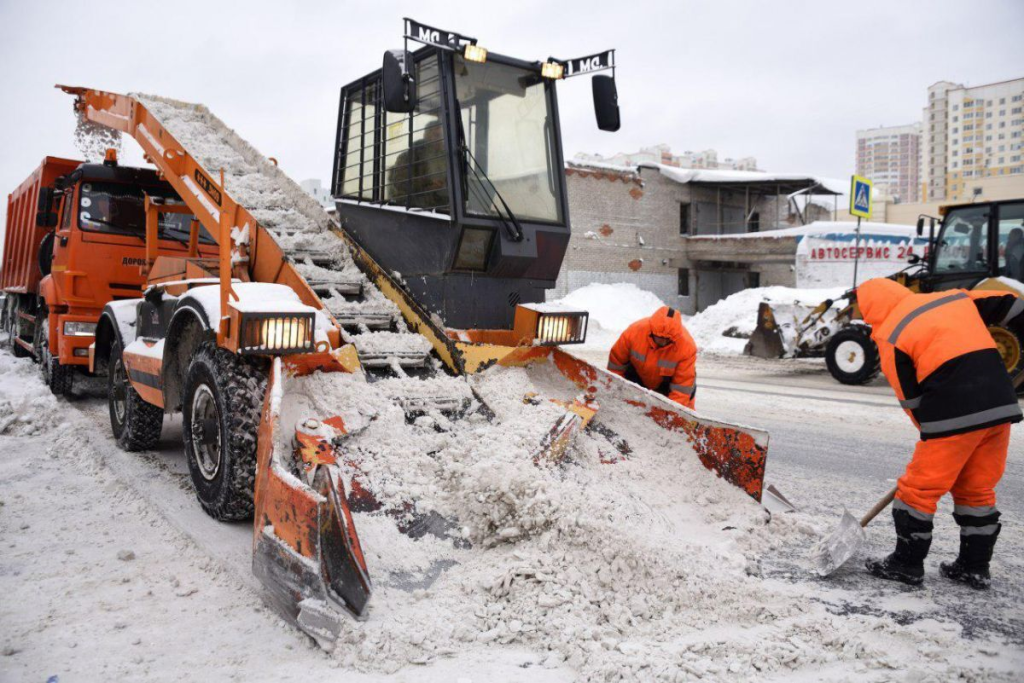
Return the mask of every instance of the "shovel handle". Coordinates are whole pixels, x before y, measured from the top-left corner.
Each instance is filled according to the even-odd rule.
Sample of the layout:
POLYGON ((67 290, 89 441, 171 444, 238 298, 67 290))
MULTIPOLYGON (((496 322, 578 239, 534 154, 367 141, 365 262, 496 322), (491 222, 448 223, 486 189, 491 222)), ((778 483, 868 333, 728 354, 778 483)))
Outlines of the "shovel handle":
POLYGON ((878 501, 872 509, 864 516, 860 522, 860 527, 865 527, 884 509, 890 505, 894 499, 897 489, 895 485, 882 499, 878 501))

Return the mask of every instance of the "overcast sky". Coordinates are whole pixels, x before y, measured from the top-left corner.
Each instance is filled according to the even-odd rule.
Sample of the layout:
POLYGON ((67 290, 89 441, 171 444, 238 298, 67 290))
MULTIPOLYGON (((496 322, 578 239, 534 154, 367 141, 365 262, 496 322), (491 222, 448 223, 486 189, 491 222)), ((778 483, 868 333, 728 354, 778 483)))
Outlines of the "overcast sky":
MULTIPOLYGON (((401 46, 402 16, 477 37, 485 48, 526 59, 568 58, 616 47, 622 130, 613 134, 596 130, 587 76, 561 83, 559 92, 566 158, 580 151, 611 154, 665 141, 676 151, 716 148, 720 158, 754 156, 762 169, 846 177, 853 171, 856 129, 919 120, 929 85, 941 79, 975 85, 1024 76, 1024 0, 786 2, 759 0, 745 2, 518 0, 511 2, 347 2, 102 1, 74 2, 0 0, 0 185, 6 195, 47 155, 76 156, 71 98, 52 88, 56 82, 121 92, 142 91, 204 104, 297 180, 315 177, 330 181, 339 87, 379 67, 384 49, 401 46)), ((141 160, 136 144, 128 140, 129 160, 141 160)))

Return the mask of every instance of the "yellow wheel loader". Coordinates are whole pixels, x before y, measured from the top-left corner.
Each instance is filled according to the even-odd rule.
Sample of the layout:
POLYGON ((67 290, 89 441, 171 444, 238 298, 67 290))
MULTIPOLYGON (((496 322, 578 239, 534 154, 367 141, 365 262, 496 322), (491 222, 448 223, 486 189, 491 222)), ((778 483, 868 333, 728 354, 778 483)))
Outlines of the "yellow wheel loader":
MULTIPOLYGON (((929 250, 924 259, 913 254, 909 267, 890 277, 914 291, 930 292, 956 288, 1011 291, 1024 298, 1024 199, 946 206, 941 208, 942 220, 922 215, 917 224, 918 235, 923 236, 928 221, 929 250)), ((745 354, 767 358, 796 357, 824 357, 830 373, 841 383, 855 385, 871 382, 880 372, 878 351, 848 292, 842 299, 825 301, 813 308, 762 303, 759 307, 757 325, 745 349, 745 354)), ((993 326, 990 331, 1004 360, 1008 372, 1019 389, 1024 383, 1024 340, 1008 328, 993 326)))

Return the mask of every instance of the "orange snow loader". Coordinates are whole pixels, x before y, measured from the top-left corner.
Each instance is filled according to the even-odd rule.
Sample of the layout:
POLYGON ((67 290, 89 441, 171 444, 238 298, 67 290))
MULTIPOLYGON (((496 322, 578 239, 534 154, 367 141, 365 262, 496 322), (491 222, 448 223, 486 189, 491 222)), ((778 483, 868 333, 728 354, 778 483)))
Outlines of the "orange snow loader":
POLYGON ((216 245, 184 209, 174 191, 151 170, 119 166, 115 150, 109 150, 102 165, 46 156, 40 166, 8 197, 7 222, 0 285, 6 296, 2 322, 11 351, 17 356, 34 356, 41 366, 44 381, 56 396, 70 393, 76 373, 89 369, 89 350, 102 309, 110 301, 138 298, 142 290, 147 253, 144 203, 158 201, 179 212, 162 217, 150 247, 157 254, 185 256, 216 253, 216 245))
MULTIPOLYGON (((537 467, 570 462, 580 438, 594 439, 600 462, 612 468, 649 442, 694 458, 748 495, 741 500, 760 501, 768 443, 766 432, 708 419, 575 357, 559 347, 585 340, 588 313, 539 302, 561 263, 569 231, 554 93, 558 70, 489 53, 479 66, 496 66, 496 74, 464 68, 465 43, 428 44, 407 59, 421 77, 415 83, 388 52, 384 71, 398 78, 398 105, 363 107, 368 98, 382 98, 381 71, 361 80, 361 91, 341 103, 336 195, 343 225, 204 107, 155 97, 63 86, 81 116, 131 136, 217 244, 217 256, 157 254, 149 266, 143 297, 108 304, 99 322, 90 358, 107 366, 112 430, 122 448, 150 449, 158 442, 162 413, 182 410, 184 449, 198 500, 218 520, 253 518, 253 570, 264 586, 268 604, 327 648, 335 643, 348 617, 366 618, 374 583, 356 528, 361 514, 389 514, 403 533, 444 535, 454 520, 441 519, 379 482, 365 456, 380 445, 366 442, 377 409, 399 410, 406 417, 387 424, 390 448, 427 449, 408 427, 425 417, 467 440, 484 429, 501 429, 501 421, 472 383, 495 373, 537 373, 541 389, 502 409, 543 410, 559 415, 530 454, 537 467), (498 84, 518 100, 520 87, 548 109, 546 123, 497 116, 515 109, 496 105, 486 117, 487 99, 463 100, 462 111, 476 106, 474 135, 528 133, 542 136, 522 148, 548 156, 547 199, 529 211, 528 196, 494 174, 496 166, 479 148, 474 172, 459 136, 460 109, 451 90, 444 100, 410 101, 408 85, 428 99, 438 70, 498 84), (373 202, 348 198, 354 185, 345 160, 368 159, 375 153, 351 148, 357 139, 386 146, 379 118, 387 115, 393 139, 404 135, 411 154, 378 148, 376 156, 392 158, 395 182, 423 189, 430 201, 443 197, 442 188, 463 188, 470 203, 430 212, 379 188, 390 180, 384 166, 359 168, 354 187, 373 202), (366 219, 385 230, 407 226, 392 248, 408 260, 407 244, 418 244, 427 263, 407 262, 407 272, 380 262, 381 244, 364 245, 360 238, 366 219), (426 131, 418 117, 428 104, 438 131, 426 131), (424 232, 424 225, 454 247, 447 251, 424 232), (429 144, 451 164, 428 160, 429 144), (476 317, 491 325, 466 325, 476 317)), ((166 205, 147 202, 149 226, 158 221, 166 205)), ((511 175, 530 188, 537 181, 510 167, 511 175)))

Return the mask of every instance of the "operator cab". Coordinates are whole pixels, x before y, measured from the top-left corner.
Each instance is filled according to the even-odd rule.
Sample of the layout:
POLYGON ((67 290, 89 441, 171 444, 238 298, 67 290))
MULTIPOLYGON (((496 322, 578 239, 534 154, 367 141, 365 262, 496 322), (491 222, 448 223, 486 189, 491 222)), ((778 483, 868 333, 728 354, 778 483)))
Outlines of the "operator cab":
MULTIPOLYGON (((986 278, 1000 276, 1022 281, 1024 277, 1024 201, 1001 201, 952 206, 944 208, 942 221, 938 235, 934 237, 934 221, 930 241, 933 246, 929 257, 934 289, 969 288, 986 278)), ((919 223, 919 234, 923 233, 923 218, 919 223)))
MULTIPOLYGON (((386 53, 383 68, 342 88, 332 192, 344 230, 391 274, 398 274, 414 297, 452 328, 510 329, 516 304, 544 301, 545 290, 554 286, 569 242, 568 204, 555 83, 564 76, 614 68, 613 51, 577 60, 532 62, 488 52, 470 38, 406 20, 405 39, 425 43, 418 51, 399 50, 386 53)), ((613 77, 596 75, 594 89, 600 128, 617 130, 618 111, 613 77)))

